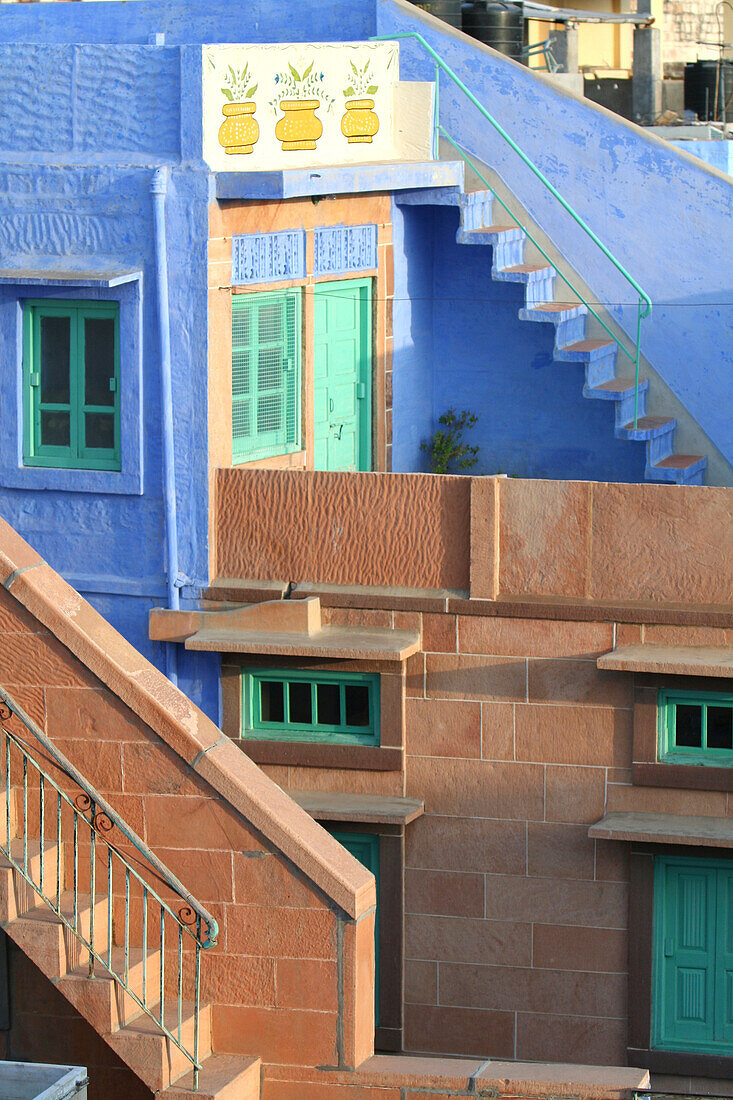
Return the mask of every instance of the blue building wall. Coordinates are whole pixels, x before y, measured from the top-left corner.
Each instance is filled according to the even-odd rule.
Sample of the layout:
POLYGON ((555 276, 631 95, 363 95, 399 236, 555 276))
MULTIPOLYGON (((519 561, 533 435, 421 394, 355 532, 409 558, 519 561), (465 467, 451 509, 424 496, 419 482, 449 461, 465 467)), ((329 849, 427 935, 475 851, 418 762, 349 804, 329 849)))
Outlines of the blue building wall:
MULTIPOLYGON (((192 600, 208 579, 207 304, 207 261, 209 174, 200 157, 197 57, 176 48, 140 46, 0 45, 0 267, 7 278, 45 275, 45 282, 0 286, 0 394, 5 412, 5 430, 0 448, 0 512, 65 576, 146 655, 163 666, 162 649, 147 639, 147 611, 166 601, 158 315, 151 180, 158 164, 171 165, 166 211, 168 244, 180 570, 187 582, 182 594, 192 600), (119 300, 121 304, 122 475, 22 468, 20 301, 39 297, 119 300), (81 283, 111 274, 141 273, 119 288, 54 286, 60 272, 77 273, 81 283)), ((179 683, 218 717, 218 657, 181 654, 179 683)), ((71 14, 75 5, 53 5, 71 14)), ((88 5, 97 15, 107 6, 88 5)))
MULTIPOLYGON (((642 352, 729 462, 733 459, 733 314, 733 276, 731 226, 733 222, 733 182, 637 127, 534 76, 526 68, 439 25, 421 13, 388 0, 378 0, 378 34, 420 32, 541 169, 653 298, 653 316, 643 324, 642 352)), ((629 286, 458 89, 445 77, 441 79, 440 122, 470 153, 492 166, 528 211, 562 250, 574 268, 629 333, 635 333, 636 309, 629 286)), ((401 74, 404 79, 433 80, 434 66, 417 42, 406 40, 401 44, 401 74)))
POLYGON ((697 157, 709 165, 733 177, 733 140, 669 140, 671 144, 687 153, 697 157))
POLYGON ((102 5, 73 4, 18 6, 4 11, 0 26, 0 42, 106 43, 125 42, 143 44, 151 33, 164 33, 168 44, 235 42, 326 41, 359 40, 376 33, 375 0, 299 0, 295 3, 274 3, 270 0, 248 0, 238 3, 227 0, 135 0, 135 2, 107 2, 102 5))
POLYGON ((456 244, 458 213, 453 207, 434 208, 433 344, 435 351, 434 418, 449 408, 467 409, 479 415, 479 422, 465 438, 481 447, 475 473, 502 473, 528 478, 640 481, 644 478, 645 446, 614 439, 614 405, 583 398, 584 365, 555 362, 552 355, 555 330, 552 324, 519 321, 518 312, 524 305, 524 286, 491 280, 491 248, 456 244))
POLYGON ((457 244, 458 212, 454 206, 396 206, 395 240, 400 243, 409 267, 395 293, 393 470, 406 471, 427 468, 427 457, 419 445, 432 434, 440 415, 450 408, 478 414, 478 424, 463 437, 480 448, 475 473, 507 473, 515 476, 566 479, 569 475, 586 480, 640 481, 644 479, 645 447, 614 438, 614 406, 610 403, 583 399, 584 365, 553 361, 554 326, 520 321, 517 313, 524 304, 524 286, 491 279, 492 248, 457 244))
POLYGON ((401 206, 392 202, 394 265, 393 344, 393 427, 392 468, 396 473, 426 469, 425 456, 420 449, 420 443, 432 434, 435 419, 433 337, 433 207, 401 206))

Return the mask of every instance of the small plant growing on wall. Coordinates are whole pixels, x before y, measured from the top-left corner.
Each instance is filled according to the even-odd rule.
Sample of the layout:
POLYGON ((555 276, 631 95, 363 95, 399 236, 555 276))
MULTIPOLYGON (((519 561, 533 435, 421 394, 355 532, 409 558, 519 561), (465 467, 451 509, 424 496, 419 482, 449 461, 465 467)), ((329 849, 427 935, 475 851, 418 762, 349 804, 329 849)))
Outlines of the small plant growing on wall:
POLYGON ((430 470, 434 473, 462 472, 473 468, 478 461, 479 447, 462 441, 464 430, 474 427, 478 421, 478 416, 467 410, 458 413, 453 409, 449 409, 439 417, 440 428, 435 431, 430 439, 421 443, 421 449, 429 453, 430 470))

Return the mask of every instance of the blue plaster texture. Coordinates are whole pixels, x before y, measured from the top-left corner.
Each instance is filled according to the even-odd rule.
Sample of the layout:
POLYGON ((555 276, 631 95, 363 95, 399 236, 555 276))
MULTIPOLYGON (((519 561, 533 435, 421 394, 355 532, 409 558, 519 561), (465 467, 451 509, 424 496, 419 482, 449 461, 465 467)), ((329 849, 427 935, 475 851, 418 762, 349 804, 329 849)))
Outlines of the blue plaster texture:
MULTIPOLYGON (((165 559, 158 326, 151 179, 156 166, 167 161, 171 170, 166 209, 171 321, 180 572, 191 592, 208 583, 207 278, 209 172, 201 160, 200 51, 163 46, 0 45, 0 205, 0 269, 24 275, 135 271, 142 277, 118 287, 3 284, 0 288, 0 397, 7 412, 0 456, 0 513, 63 575, 68 577, 144 654, 163 668, 162 648, 148 641, 147 613, 165 591, 165 559), (22 468, 21 408, 22 300, 43 297, 67 299, 101 298, 121 302, 122 475, 22 468)), ((180 684, 218 721, 217 658, 184 655, 180 684)), ((61 21, 38 21, 54 35, 61 21)), ((91 27, 104 9, 96 7, 91 27)), ((74 5, 62 5, 69 17, 74 5)))
MULTIPOLYGON (((654 303, 653 316, 643 323, 642 352, 727 460, 733 461, 733 276, 731 228, 733 221, 733 181, 636 126, 533 75, 528 69, 441 26, 426 16, 387 0, 379 0, 377 8, 379 35, 418 31, 424 36, 649 293, 654 303)), ((635 336, 636 306, 629 286, 505 142, 445 76, 440 81, 440 118, 447 131, 475 157, 491 165, 625 330, 635 336)), ((433 80, 433 64, 417 42, 401 42, 401 78, 433 80)), ((575 470, 567 469, 564 476, 578 476, 575 470)))
POLYGON ((266 0, 250 0, 237 4, 227 0, 136 0, 136 2, 107 2, 102 5, 73 4, 33 6, 32 10, 19 6, 4 13, 0 25, 0 42, 109 43, 147 43, 151 33, 164 33, 167 44, 305 41, 336 41, 365 39, 376 32, 375 0, 303 0, 285 5, 266 0))
POLYGON ((450 408, 467 409, 479 416, 478 424, 464 436, 468 442, 479 445, 479 461, 471 473, 504 473, 525 478, 567 479, 569 469, 577 479, 639 482, 644 479, 645 446, 614 438, 614 406, 611 402, 589 401, 583 397, 584 363, 557 362, 553 359, 554 325, 519 320, 519 311, 524 305, 524 285, 491 279, 491 248, 456 244, 459 213, 454 207, 421 208, 432 216, 432 343, 434 359, 433 420, 450 408))
POLYGON ((407 207, 398 205, 392 200, 394 274, 393 329, 393 423, 392 468, 396 473, 423 469, 425 455, 420 451, 420 442, 431 435, 434 421, 433 296, 433 207, 407 207))
POLYGON ((670 144, 702 160, 707 164, 733 177, 733 140, 683 140, 677 141, 671 140, 670 144))

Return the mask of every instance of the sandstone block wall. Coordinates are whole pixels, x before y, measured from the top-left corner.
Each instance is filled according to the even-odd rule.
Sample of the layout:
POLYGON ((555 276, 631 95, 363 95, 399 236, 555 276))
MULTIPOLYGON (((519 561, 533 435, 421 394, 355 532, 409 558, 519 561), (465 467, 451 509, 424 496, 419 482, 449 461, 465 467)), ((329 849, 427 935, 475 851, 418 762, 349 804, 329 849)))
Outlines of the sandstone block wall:
MULTIPOLYGON (((354 936, 354 922, 270 841, 168 746, 147 722, 129 708, 5 589, 0 588, 0 682, 73 764, 220 923, 218 945, 202 954, 202 1001, 213 1001, 213 1042, 215 1051, 261 1056, 263 1061, 333 1065, 358 1063, 370 1052, 373 1031, 371 995, 355 997, 366 979, 371 984, 370 940, 354 936)), ((34 984, 17 1006, 23 1017, 32 1016, 37 1032, 53 1036, 67 1029, 67 1019, 48 1008, 48 998, 33 995, 34 984)), ((60 615, 67 611, 70 590, 48 570, 49 597, 60 615)), ((124 884, 115 884, 115 941, 120 942, 124 884)), ((130 648, 111 630, 104 640, 120 661, 130 648)), ((33 738, 15 718, 8 726, 33 746, 33 738)), ((37 828, 36 798, 30 797, 30 830, 37 828)), ((74 796, 79 791, 53 768, 57 781, 74 796)), ((133 940, 142 908, 133 904, 133 940)), ((30 1049, 16 1036, 15 1058, 30 1049)), ((171 720, 175 720, 175 697, 170 698, 171 720)), ((123 850, 131 851, 129 843, 117 839, 123 850)))

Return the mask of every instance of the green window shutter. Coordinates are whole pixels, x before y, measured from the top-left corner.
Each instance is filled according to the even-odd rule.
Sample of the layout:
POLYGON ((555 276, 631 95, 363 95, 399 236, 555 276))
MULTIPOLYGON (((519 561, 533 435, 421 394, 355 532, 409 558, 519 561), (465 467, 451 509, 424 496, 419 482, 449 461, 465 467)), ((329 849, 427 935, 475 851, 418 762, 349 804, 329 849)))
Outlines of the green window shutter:
POLYGON ((246 461, 296 450, 300 448, 301 328, 300 290, 291 290, 278 293, 234 295, 232 305, 232 404, 233 462, 246 461))
POLYGON ((333 831, 331 835, 364 866, 374 875, 376 882, 376 893, 377 901, 375 915, 375 1027, 379 1027, 380 979, 380 940, 379 929, 380 907, 380 855, 379 836, 372 834, 365 834, 333 831))
POLYGON ((119 308, 116 303, 92 302, 64 302, 50 300, 25 303, 23 320, 24 422, 24 461, 26 465, 105 470, 120 470, 120 379, 119 308))
POLYGON ((716 947, 717 951, 715 999, 715 1040, 727 1046, 729 1050, 733 1050, 733 869, 725 870, 719 869, 718 874, 716 947))

